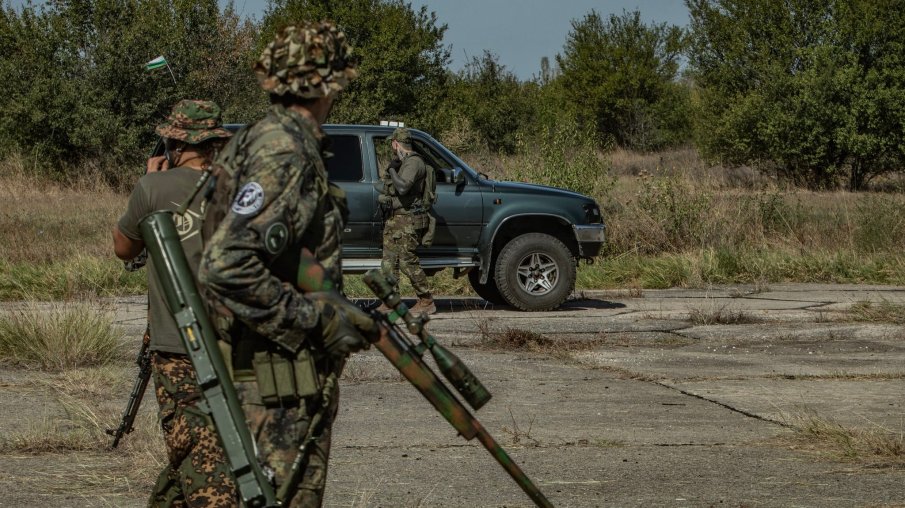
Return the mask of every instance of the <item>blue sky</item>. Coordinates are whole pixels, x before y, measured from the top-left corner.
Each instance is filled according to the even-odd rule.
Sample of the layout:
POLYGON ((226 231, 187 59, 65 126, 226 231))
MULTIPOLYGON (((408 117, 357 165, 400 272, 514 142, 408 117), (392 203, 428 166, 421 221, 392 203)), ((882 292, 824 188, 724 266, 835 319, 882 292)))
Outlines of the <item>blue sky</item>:
MULTIPOLYGON (((639 10, 644 22, 667 23, 682 26, 688 25, 688 12, 683 0, 410 0, 416 8, 424 5, 438 14, 438 21, 448 26, 444 42, 452 48, 450 69, 459 70, 473 56, 481 56, 486 48, 499 56, 499 62, 522 79, 528 79, 539 72, 541 57, 548 56, 553 64, 555 55, 561 52, 573 19, 579 19, 593 9, 605 16, 611 13, 620 14, 624 11, 639 10)), ((234 0, 239 13, 260 18, 268 0, 234 0)), ((4 1, 16 7, 23 4, 23 0, 4 1)))

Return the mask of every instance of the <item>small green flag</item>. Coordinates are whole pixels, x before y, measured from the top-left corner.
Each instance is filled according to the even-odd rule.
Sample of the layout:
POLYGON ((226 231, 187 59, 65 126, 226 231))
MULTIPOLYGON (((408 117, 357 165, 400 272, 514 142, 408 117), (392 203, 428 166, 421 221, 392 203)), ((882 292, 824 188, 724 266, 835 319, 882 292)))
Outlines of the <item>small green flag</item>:
POLYGON ((145 66, 146 70, 153 70, 168 66, 167 65, 167 61, 163 56, 159 56, 154 59, 146 63, 145 66))

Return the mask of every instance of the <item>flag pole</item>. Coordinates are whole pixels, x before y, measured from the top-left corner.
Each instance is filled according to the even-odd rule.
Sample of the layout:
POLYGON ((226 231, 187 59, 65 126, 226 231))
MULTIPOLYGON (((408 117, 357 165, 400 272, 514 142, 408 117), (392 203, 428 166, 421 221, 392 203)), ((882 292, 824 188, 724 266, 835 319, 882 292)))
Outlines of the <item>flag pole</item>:
POLYGON ((174 84, 178 86, 175 76, 170 66, 169 65, 168 61, 165 60, 165 63, 168 70, 173 80, 174 84))

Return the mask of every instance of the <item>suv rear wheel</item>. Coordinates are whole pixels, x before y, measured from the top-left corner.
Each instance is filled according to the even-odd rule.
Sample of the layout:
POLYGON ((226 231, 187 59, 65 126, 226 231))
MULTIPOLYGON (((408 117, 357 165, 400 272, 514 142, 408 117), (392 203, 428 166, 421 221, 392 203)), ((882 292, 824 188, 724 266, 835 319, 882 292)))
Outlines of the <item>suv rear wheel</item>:
POLYGON ((488 302, 495 305, 506 305, 507 303, 500 293, 498 288, 492 276, 488 278, 487 283, 483 284, 480 281, 480 270, 476 268, 468 271, 468 277, 472 288, 479 296, 488 302))
POLYGON ((513 239, 503 247, 497 260, 494 272, 494 280, 501 296, 509 304, 519 309, 529 311, 538 311, 549 310, 557 307, 568 298, 574 287, 576 276, 576 264, 571 252, 565 244, 553 236, 541 233, 527 233, 513 239))

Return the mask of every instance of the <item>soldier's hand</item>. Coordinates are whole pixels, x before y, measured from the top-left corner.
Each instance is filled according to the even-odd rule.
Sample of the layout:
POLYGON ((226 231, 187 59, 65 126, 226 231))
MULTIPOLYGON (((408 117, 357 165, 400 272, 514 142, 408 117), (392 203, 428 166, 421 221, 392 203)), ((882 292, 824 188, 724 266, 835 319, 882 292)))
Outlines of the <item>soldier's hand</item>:
POLYGON ((146 166, 146 173, 152 173, 156 172, 165 171, 169 169, 169 164, 165 156, 161 155, 161 156, 150 157, 147 161, 146 166))
POLYGON ((388 168, 390 168, 398 170, 401 166, 402 162, 399 158, 394 156, 391 160, 388 166, 388 168))
POLYGON ((317 292, 305 295, 317 304, 320 311, 324 350, 332 357, 341 358, 345 357, 352 353, 369 347, 371 342, 379 339, 379 329, 374 320, 359 308, 335 292, 317 292))
POLYGON ((392 197, 388 195, 384 194, 379 194, 377 200, 380 205, 390 205, 392 202, 392 197))

